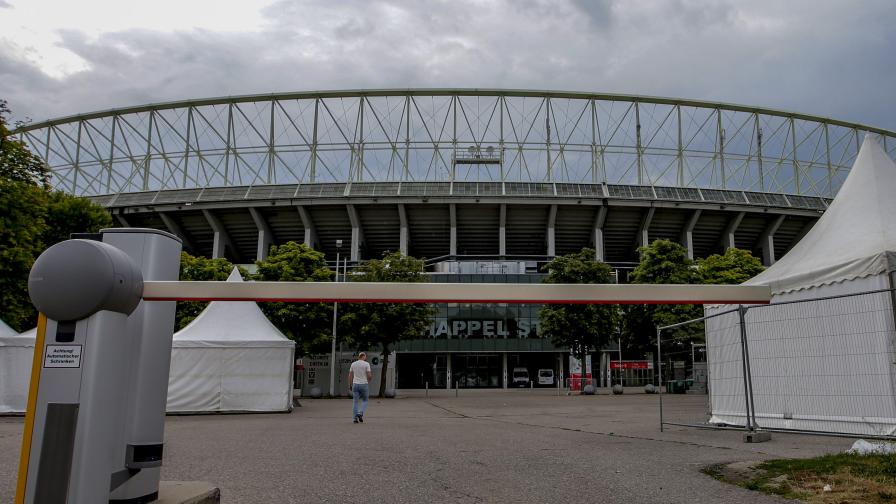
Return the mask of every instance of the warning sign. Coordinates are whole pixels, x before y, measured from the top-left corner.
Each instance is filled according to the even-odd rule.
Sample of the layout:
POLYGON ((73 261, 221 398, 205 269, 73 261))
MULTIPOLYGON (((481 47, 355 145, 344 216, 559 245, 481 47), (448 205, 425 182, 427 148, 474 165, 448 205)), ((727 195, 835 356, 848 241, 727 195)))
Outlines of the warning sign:
POLYGON ((82 345, 47 345, 47 349, 45 357, 44 368, 80 368, 81 364, 81 355, 82 345))

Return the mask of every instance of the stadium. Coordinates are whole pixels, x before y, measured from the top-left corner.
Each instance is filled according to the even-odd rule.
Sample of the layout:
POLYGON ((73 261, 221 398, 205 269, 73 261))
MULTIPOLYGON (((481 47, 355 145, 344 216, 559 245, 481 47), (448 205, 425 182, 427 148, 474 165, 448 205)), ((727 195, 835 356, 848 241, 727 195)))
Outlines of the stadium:
MULTIPOLYGON (((610 263, 621 283, 637 261, 637 248, 658 238, 680 242, 695 259, 733 247, 750 250, 770 266, 804 236, 824 211, 847 176, 866 132, 879 134, 889 156, 896 154, 896 132, 844 121, 771 109, 689 100, 625 95, 524 90, 460 89, 403 89, 287 93, 179 101, 88 113, 25 125, 12 132, 49 164, 54 188, 89 198, 107 208, 120 225, 162 229, 180 236, 188 252, 247 265, 266 256, 270 246, 299 240, 323 252, 335 267, 337 253, 352 265, 394 250, 424 259, 434 282, 538 282, 541 266, 555 256, 594 247, 597 259, 610 263)), ((538 306, 442 305, 429 333, 399 345, 395 372, 398 389, 429 386, 507 387, 513 369, 550 369, 562 377, 566 353, 538 335, 538 306)), ((600 364, 602 377, 610 359, 605 355, 600 364)))

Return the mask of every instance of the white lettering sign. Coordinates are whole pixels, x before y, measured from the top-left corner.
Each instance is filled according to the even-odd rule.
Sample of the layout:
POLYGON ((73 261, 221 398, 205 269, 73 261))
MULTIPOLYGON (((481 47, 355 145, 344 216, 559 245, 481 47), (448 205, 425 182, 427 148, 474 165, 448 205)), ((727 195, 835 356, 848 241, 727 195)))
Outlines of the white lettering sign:
POLYGON ((47 345, 47 347, 44 364, 44 368, 81 368, 81 355, 82 345, 47 345))
POLYGON ((517 338, 521 339, 538 337, 539 320, 464 320, 456 319, 448 321, 443 319, 432 323, 428 332, 429 338, 444 339, 470 339, 517 338), (516 325, 514 329, 510 324, 516 325))

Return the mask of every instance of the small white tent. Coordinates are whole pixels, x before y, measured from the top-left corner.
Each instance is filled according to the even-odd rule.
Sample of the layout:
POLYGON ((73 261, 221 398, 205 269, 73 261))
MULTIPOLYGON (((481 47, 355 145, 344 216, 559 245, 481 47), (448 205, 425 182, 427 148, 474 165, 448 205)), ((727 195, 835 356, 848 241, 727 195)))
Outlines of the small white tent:
MULTIPOLYGON (((746 318, 756 421, 760 427, 875 435, 896 435, 896 370, 894 366, 894 301, 888 292, 822 300, 816 299, 891 288, 896 261, 896 166, 871 135, 867 135, 850 173, 830 207, 807 234, 781 260, 744 284, 771 286, 772 306, 748 310, 746 318), (814 300, 800 303, 780 304, 788 301, 814 300)), ((706 320, 707 356, 710 367, 711 423, 745 424, 745 409, 738 316, 734 313, 706 320)), ((734 307, 730 306, 711 306, 706 309, 707 316, 734 307)))
MULTIPOLYGON (((295 343, 286 338, 264 315, 255 302, 214 301, 185 328, 174 335, 168 390, 167 412, 229 412, 290 411, 292 403, 292 379, 295 343)), ((228 280, 235 283, 243 280, 235 267, 228 280)))
POLYGON ((36 328, 19 334, 0 320, 0 414, 15 414, 24 413, 26 409, 36 336, 36 328))

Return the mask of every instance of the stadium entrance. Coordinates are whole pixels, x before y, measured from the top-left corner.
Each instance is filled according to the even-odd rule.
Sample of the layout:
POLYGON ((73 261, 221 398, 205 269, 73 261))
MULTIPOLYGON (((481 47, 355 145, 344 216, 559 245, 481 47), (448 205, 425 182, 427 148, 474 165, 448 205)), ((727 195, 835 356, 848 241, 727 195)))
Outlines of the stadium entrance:
POLYGON ((522 387, 554 387, 564 374, 563 352, 479 352, 425 353, 395 352, 395 381, 397 389, 448 388, 499 388, 522 387))

